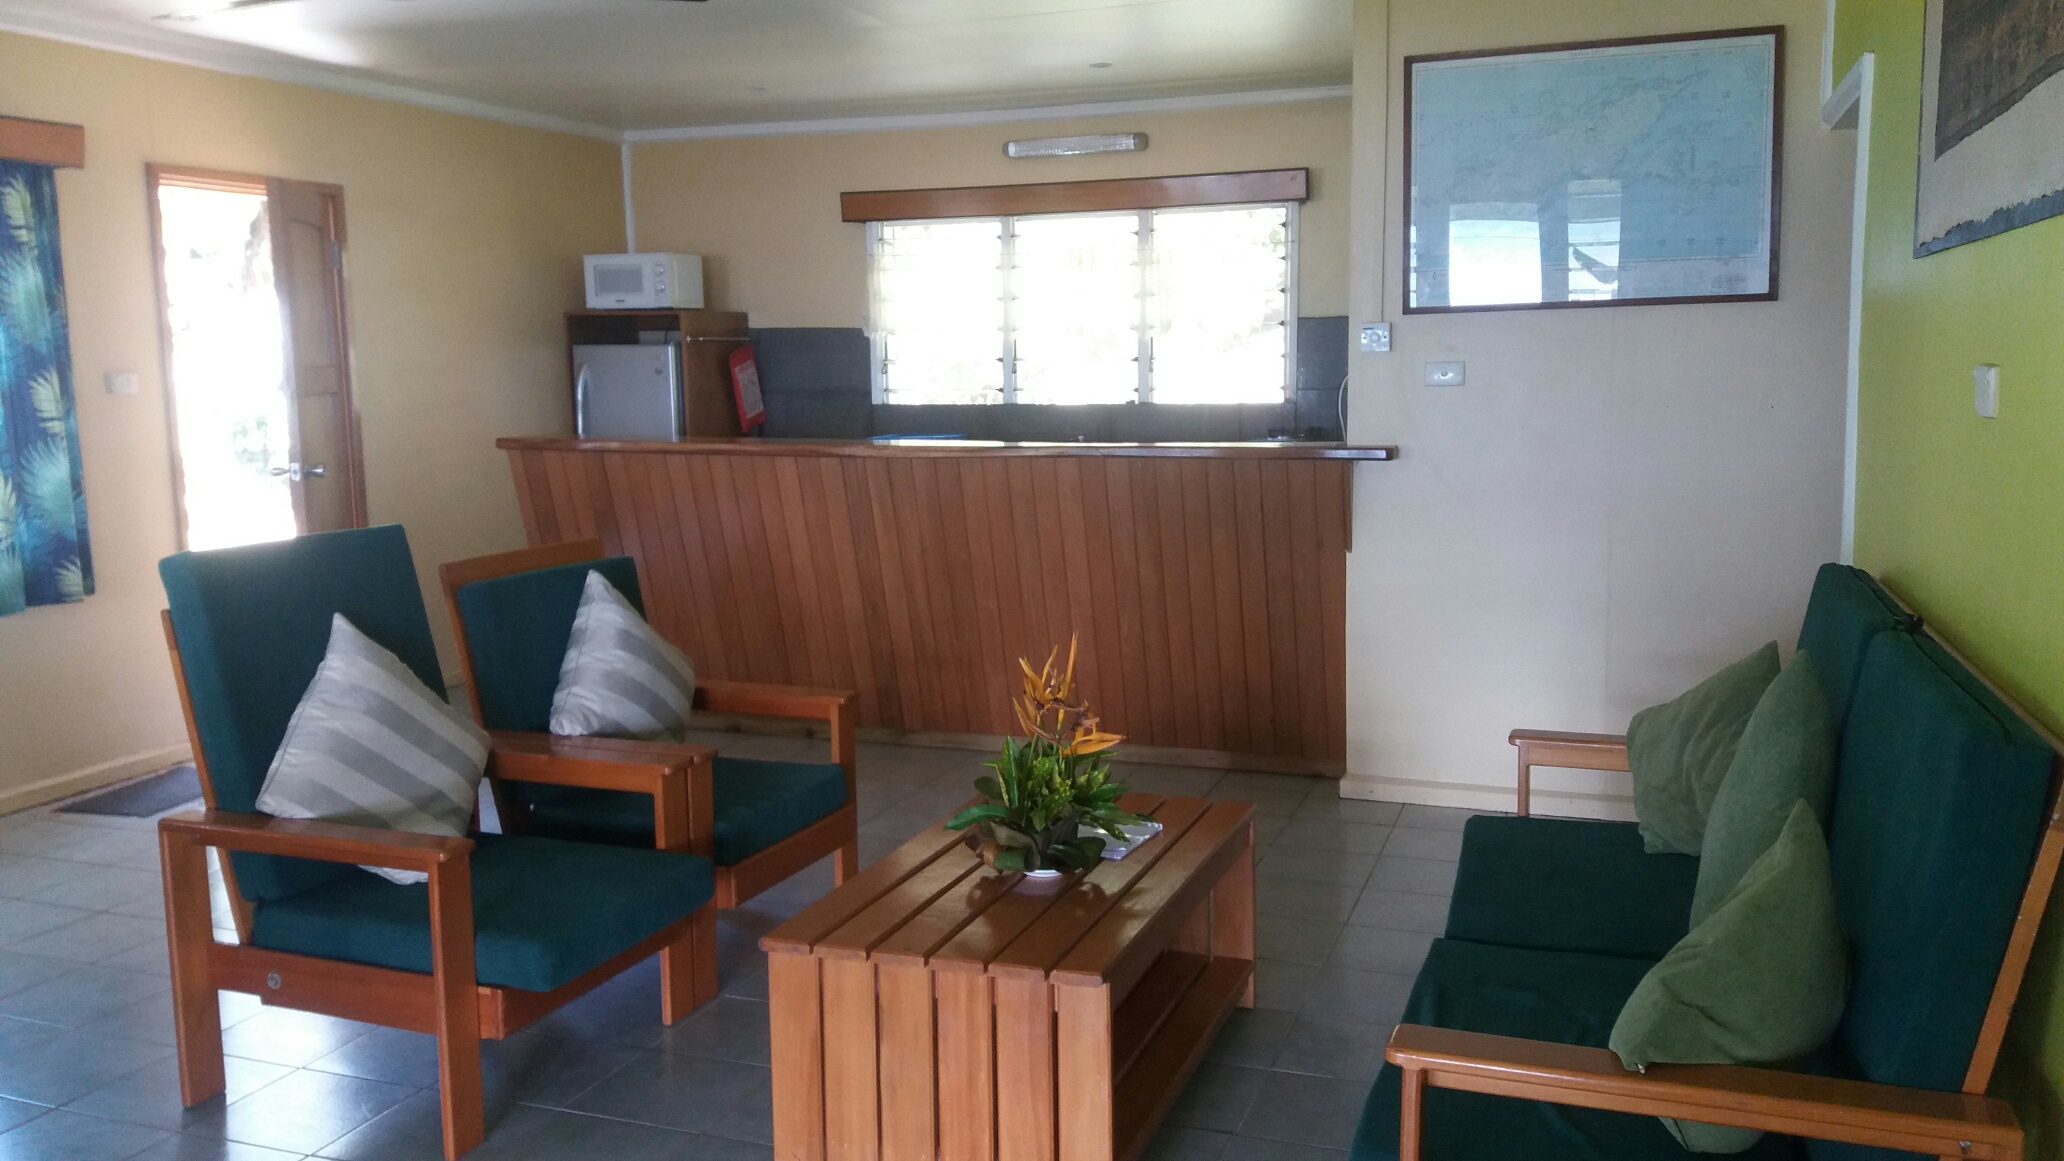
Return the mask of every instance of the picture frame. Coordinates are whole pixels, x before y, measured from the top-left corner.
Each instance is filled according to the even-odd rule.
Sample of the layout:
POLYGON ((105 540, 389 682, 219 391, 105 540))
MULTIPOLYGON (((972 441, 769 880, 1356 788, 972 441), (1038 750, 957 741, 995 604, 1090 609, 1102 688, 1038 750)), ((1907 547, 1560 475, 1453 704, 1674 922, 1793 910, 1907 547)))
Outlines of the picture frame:
POLYGON ((1404 235, 1400 249, 1406 314, 1772 301, 1778 299, 1786 30, 1773 26, 1409 56, 1404 60, 1404 235))

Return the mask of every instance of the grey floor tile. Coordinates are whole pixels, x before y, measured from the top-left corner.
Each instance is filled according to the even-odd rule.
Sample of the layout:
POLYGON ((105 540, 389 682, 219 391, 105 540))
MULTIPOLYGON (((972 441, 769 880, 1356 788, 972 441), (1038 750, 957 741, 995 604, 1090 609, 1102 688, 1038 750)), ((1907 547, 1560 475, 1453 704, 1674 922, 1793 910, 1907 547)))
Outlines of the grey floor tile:
POLYGON ((301 1154, 268 1149, 197 1134, 184 1134, 172 1137, 137 1155, 136 1161, 301 1161, 301 1154))
POLYGON ((299 1069, 241 1099, 229 1103, 223 1113, 223 1136, 229 1140, 293 1152, 312 1153, 348 1134, 405 1100, 414 1091, 404 1086, 299 1069))
MULTIPOLYGON (((160 992, 140 1001, 118 1009, 83 1026, 88 1033, 104 1033, 167 1046, 177 1045, 170 992, 160 992)), ((221 1014, 221 1026, 226 1029, 257 1013, 262 1007, 256 999, 241 993, 219 992, 218 1006, 221 1014)))
POLYGON ((161 1130, 101 1120, 60 1110, 49 1113, 0 1136, 0 1161, 126 1161, 170 1136, 161 1130))
MULTIPOLYGON (((319 1156, 357 1161, 442 1161, 442 1111, 438 1091, 424 1090, 413 1093, 321 1148, 319 1156)), ((486 1144, 467 1155, 468 1160, 496 1154, 497 1145, 507 1147, 524 1126, 535 1123, 539 1111, 488 1101, 486 1111, 486 1144)))
POLYGON ((92 963, 145 944, 163 944, 165 933, 163 924, 153 920, 102 912, 88 913, 75 921, 14 943, 12 949, 22 953, 42 955, 84 963, 92 963))
POLYGON ((43 1025, 29 1025, 30 1032, 13 1026, 19 1021, 11 1021, 0 1039, 0 1096, 58 1107, 172 1054, 168 1047, 43 1025))
POLYGON ((1415 805, 1407 805, 1402 808, 1398 820, 1399 826, 1429 829, 1460 831, 1469 818, 1484 812, 1464 809, 1415 805))
POLYGON ((1233 1009, 1208 1052, 1206 1059, 1225 1063, 1261 1068, 1271 1067, 1300 1019, 1294 1013, 1256 1007, 1252 1009, 1233 1009))
POLYGON ((1363 892, 1358 884, 1315 882, 1309 880, 1282 878, 1269 874, 1257 873, 1257 915, 1297 919, 1346 922, 1354 911, 1363 892))
POLYGON ((1256 930, 1259 955, 1277 961, 1316 966, 1325 964, 1343 929, 1343 923, 1336 921, 1293 919, 1264 913, 1257 917, 1256 930))
POLYGON ((1267 851, 1257 871, 1272 878, 1299 880, 1359 887, 1365 884, 1380 856, 1340 851, 1303 849, 1279 843, 1267 851))
POLYGON ((1278 836, 1275 845, 1279 849, 1293 847, 1300 849, 1342 851, 1372 855, 1384 853, 1392 828, 1378 824, 1354 822, 1325 818, 1291 818, 1278 836))
POLYGON ((727 1111, 708 1128, 707 1136, 771 1146, 773 1141, 772 1087, 771 1070, 757 1069, 751 1083, 734 1098, 727 1111))
POLYGON ((225 1051, 231 1055, 299 1068, 319 1060, 374 1029, 374 1025, 285 1008, 267 1007, 225 1030, 224 1037, 225 1051))
POLYGON ((1454 861, 1460 858, 1463 835, 1459 830, 1440 830, 1415 827, 1399 826, 1393 829, 1390 841, 1382 853, 1404 857, 1444 861, 1454 861))
POLYGON ((1348 921, 1351 926, 1381 927, 1438 935, 1445 931, 1450 899, 1445 895, 1428 895, 1387 890, 1371 887, 1362 893, 1348 921))
POLYGON ((1144 1152, 1142 1161, 1216 1161, 1237 1155, 1229 1152, 1229 1147, 1236 1143, 1236 1139, 1230 1134, 1170 1124, 1162 1129, 1144 1152))
POLYGON ((373 1028, 306 1066, 312 1070, 385 1082, 411 1088, 426 1088, 436 1085, 439 1081, 437 1042, 434 1035, 384 1027, 373 1028))
POLYGON ((1225 1132, 1236 1131, 1262 1092, 1269 1074, 1266 1070, 1206 1061, 1198 1069, 1175 1103, 1168 1117, 1168 1124, 1225 1132))
POLYGON ((1319 969, 1309 966, 1265 959, 1256 962, 1256 1005, 1258 1009, 1295 1012, 1301 1011, 1307 1003, 1319 969))
POLYGON ((1351 1142, 1368 1090, 1368 1084, 1334 1078, 1284 1072, 1269 1072, 1261 1091, 1239 1129, 1242 1136, 1331 1148, 1345 1148, 1351 1142))
POLYGON ((1422 932, 1410 932, 1374 927, 1352 927, 1345 930, 1333 947, 1327 966, 1408 976, 1417 976, 1435 936, 1422 932))
POLYGON ((1387 826, 1397 822, 1403 808, 1401 804, 1342 798, 1335 794, 1315 792, 1300 807, 1295 817, 1299 819, 1324 819, 1387 826))
POLYGON ((1283 816, 1263 815, 1256 815, 1252 822, 1255 846, 1257 855, 1264 853, 1271 848, 1278 839, 1282 831, 1291 820, 1283 816))
POLYGON ((8 820, 0 829, 0 854, 27 856, 55 857, 56 853, 93 836, 75 826, 55 821, 43 814, 25 814, 8 820))
POLYGON ((169 952, 164 940, 156 940, 104 958, 97 962, 102 966, 158 975, 169 979, 169 952))
POLYGON ((753 1066, 686 1055, 653 1052, 640 1055, 571 1102, 571 1110, 691 1132, 706 1132, 731 1111, 731 1106, 745 1095, 763 1070, 753 1066))
POLYGON ((1244 1161, 1347 1161, 1349 1154, 1345 1149, 1332 1149, 1290 1142, 1272 1141, 1243 1136, 1235 1138, 1233 1150, 1228 1154, 1244 1161))
POLYGON ((169 984, 162 978, 115 970, 89 964, 69 963, 63 973, 0 998, 0 1014, 68 1027, 80 1027, 93 1023, 141 1000, 169 994, 169 984))
POLYGON ((226 1104, 239 1100, 292 1073, 287 1067, 225 1056, 225 1093, 190 1109, 185 1107, 180 1093, 177 1058, 168 1056, 67 1103, 68 1111, 176 1132, 196 1132, 221 1137, 226 1104))
POLYGON ((0 999, 59 975, 74 967, 66 961, 0 950, 0 999))
POLYGON ((1274 1070, 1330 1077, 1356 1082, 1366 1088, 1372 1084, 1383 1063, 1384 1048, 1394 1025, 1365 1023, 1333 1016, 1319 1018, 1307 1017, 1300 1019, 1286 1041, 1274 1064, 1274 1070))
POLYGON ((1379 857, 1365 885, 1367 889, 1441 896, 1451 896, 1457 867, 1456 862, 1407 858, 1399 856, 1385 855, 1379 857))
MULTIPOLYGON (((110 910, 123 903, 132 903, 139 898, 163 898, 159 876, 123 868, 72 863, 67 865, 72 873, 62 877, 35 894, 22 896, 33 901, 90 910, 110 910)), ((9 869, 0 865, 0 876, 6 875, 9 869)))
POLYGON ((662 1033, 660 1047, 667 1051, 760 1065, 770 1064, 768 1005, 763 1002, 719 996, 662 1033))
POLYGON ((652 1048, 659 1043, 663 1031, 656 964, 650 962, 636 967, 544 1017, 532 1026, 536 1031, 554 1036, 638 1048, 652 1048))
MULTIPOLYGON (((1294 815, 1303 802, 1319 787, 1321 780, 1302 776, 1233 772, 1224 776, 1213 788, 1210 795, 1213 799, 1244 801, 1252 804, 1257 815, 1288 817, 1294 815)), ((1330 781, 1325 786, 1330 793, 1330 781)))
POLYGON ((491 1107, 519 1103, 564 1108, 580 1094, 641 1054, 639 1050, 613 1045, 556 1038, 526 1030, 504 1040, 482 1042, 483 1079, 491 1107))
POLYGON ((1401 1017, 1414 981, 1413 977, 1330 967, 1318 971, 1309 989, 1303 1014, 1318 1018, 1341 1018, 1371 1024, 1395 1024, 1401 1017))
POLYGON ((81 826, 74 829, 80 832, 74 839, 54 849, 49 857, 91 864, 123 867, 148 872, 158 866, 159 854, 155 833, 149 830, 139 831, 91 826, 81 826))
POLYGON ((32 900, 45 891, 63 884, 79 875, 80 869, 78 864, 23 855, 0 854, 0 897, 32 900))
POLYGON ((0 948, 19 952, 21 943, 90 916, 92 912, 13 899, 0 899, 0 948))
POLYGON ((5 1132, 43 1115, 50 1110, 46 1106, 0 1097, 0 1132, 5 1132))
POLYGON ((762 962, 750 968, 743 968, 727 976, 720 972, 720 994, 738 998, 765 1002, 768 997, 768 974, 763 956, 762 962))
POLYGON ((1118 763, 1113 776, 1129 789, 1140 792, 1170 796, 1209 797, 1225 775, 1220 771, 1184 767, 1151 765, 1140 763, 1118 763))

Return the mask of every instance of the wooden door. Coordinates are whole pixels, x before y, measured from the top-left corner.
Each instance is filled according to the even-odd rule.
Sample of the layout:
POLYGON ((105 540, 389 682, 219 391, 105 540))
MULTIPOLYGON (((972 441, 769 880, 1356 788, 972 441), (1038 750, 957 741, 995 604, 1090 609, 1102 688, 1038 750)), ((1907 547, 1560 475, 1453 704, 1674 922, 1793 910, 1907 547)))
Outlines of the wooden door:
POLYGON ((344 226, 341 188, 281 179, 266 180, 275 275, 284 323, 286 387, 292 412, 292 484, 299 531, 305 533, 360 527, 366 522, 363 481, 351 393, 343 266, 344 226))

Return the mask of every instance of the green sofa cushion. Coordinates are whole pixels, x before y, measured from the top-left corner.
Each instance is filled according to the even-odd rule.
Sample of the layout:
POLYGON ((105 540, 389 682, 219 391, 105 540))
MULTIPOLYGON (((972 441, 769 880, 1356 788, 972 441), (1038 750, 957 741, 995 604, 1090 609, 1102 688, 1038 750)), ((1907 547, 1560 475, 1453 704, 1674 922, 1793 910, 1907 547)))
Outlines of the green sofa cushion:
POLYGON ((1828 696, 1830 712, 1838 731, 1845 721, 1868 646, 1876 634, 1905 625, 1911 620, 1866 571, 1850 566, 1831 563, 1821 566, 1815 579, 1797 645, 1800 651, 1812 653, 1828 696))
POLYGON ((1777 646, 1772 641, 1671 701, 1639 711, 1630 722, 1627 737, 1635 810, 1647 851, 1695 854, 1700 850, 1706 818, 1757 700, 1781 670, 1777 646))
MULTIPOLYGON (((406 536, 399 524, 309 535, 287 541, 205 552, 182 552, 158 564, 180 652, 197 733, 218 809, 250 813, 289 721, 327 651, 333 614, 341 614, 368 637, 395 654, 431 691, 443 691, 443 679, 406 536)), ((283 898, 324 883, 370 876, 347 865, 240 852, 232 855, 239 891, 253 901, 283 898)))
POLYGON ((2043 830, 2054 752, 1962 665, 1925 638, 1894 632, 1881 634, 1870 644, 1842 738, 1828 840, 1838 909, 1851 947, 1850 1001, 1830 1049, 1831 1066, 1838 1074, 1890 1084, 1956 1090, 1969 1063, 2043 830))
MULTIPOLYGON (((1613 1027, 1609 1045, 1630 1069, 1641 1070, 1654 1063, 1770 1065, 1805 1059, 1823 1046, 1841 1016, 1845 975, 1843 939, 1837 918, 1827 850, 1818 816, 1804 800, 1795 801, 1776 841, 1753 864, 1713 911, 1640 981, 1613 1027)), ((1665 1119, 1667 1126, 1687 1147, 1699 1152, 1738 1153, 1760 1138, 1761 1131, 1665 1119)))
MULTIPOLYGON (((1651 967, 1651 960, 1489 946, 1442 938, 1434 943, 1408 1001, 1403 1022, 1603 1048, 1624 1001, 1651 967)), ((1605 1112, 1448 1090, 1432 1090, 1424 1096, 1423 1155, 1433 1161, 1682 1161, 1691 1157, 1654 1117, 1605 1112)), ((1399 1069, 1386 1064, 1368 1098, 1352 1146, 1351 1161, 1396 1161, 1399 1135, 1399 1069)), ((1769 1136, 1747 1155, 1755 1161, 1779 1161, 1796 1157, 1791 1141, 1769 1136)))
MULTIPOLYGON (((714 893, 710 862, 692 855, 563 842, 545 838, 481 835, 471 859, 477 981, 539 992, 555 989, 625 951, 708 902, 714 893)), ((426 973, 431 970, 427 886, 400 886, 349 867, 348 877, 257 906, 252 931, 253 943, 268 949, 426 973)))
POLYGON ((1759 856, 1777 840, 1795 804, 1805 800, 1818 820, 1828 818, 1835 758, 1835 728, 1823 682, 1811 654, 1802 650, 1763 694, 1751 716, 1728 773, 1716 795, 1706 825, 1690 919, 1694 928, 1715 910, 1759 856))
POLYGON ((1445 933, 1448 938, 1515 947, 1658 959, 1685 936, 1699 865, 1697 858, 1675 854, 1647 854, 1635 824, 1527 817, 1481 816, 1468 819, 1445 933))
MULTIPOLYGON (((714 760, 714 851, 716 864, 731 867, 844 807, 847 798, 844 768, 834 763, 799 763, 719 756, 714 760)), ((531 833, 579 841, 650 847, 654 840, 651 797, 641 794, 531 785, 531 833)))
POLYGON ((587 575, 597 571, 642 614, 644 610, 634 561, 628 557, 615 557, 543 569, 474 582, 457 589, 454 601, 467 638, 484 724, 489 729, 546 733, 554 694, 587 575))

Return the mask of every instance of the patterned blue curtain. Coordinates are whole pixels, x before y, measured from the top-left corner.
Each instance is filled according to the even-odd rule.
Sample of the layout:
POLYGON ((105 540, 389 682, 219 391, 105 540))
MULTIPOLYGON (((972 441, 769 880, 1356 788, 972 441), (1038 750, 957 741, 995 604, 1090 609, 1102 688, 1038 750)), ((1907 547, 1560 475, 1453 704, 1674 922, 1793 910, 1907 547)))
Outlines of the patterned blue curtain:
POLYGON ((0 616, 31 606, 81 601, 94 590, 76 419, 53 168, 0 159, 0 616))

